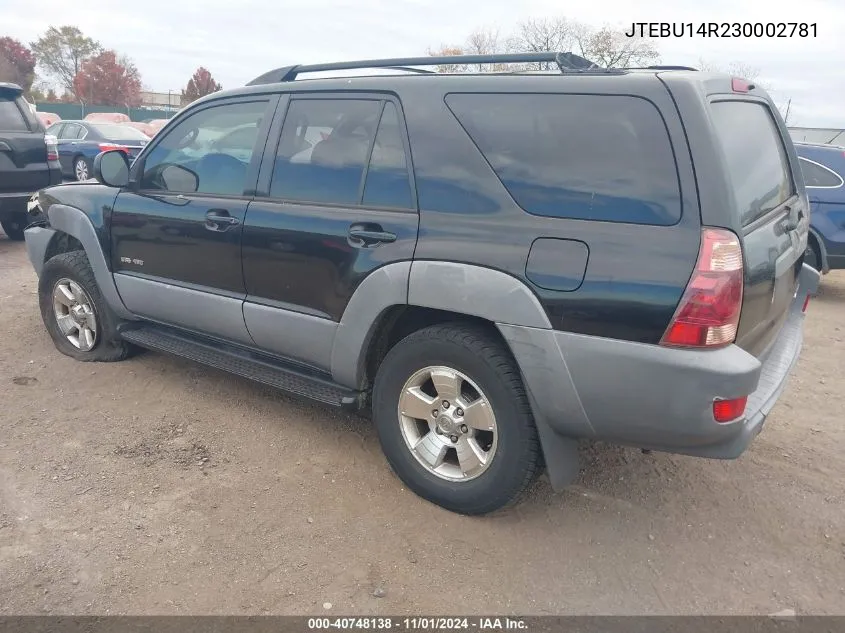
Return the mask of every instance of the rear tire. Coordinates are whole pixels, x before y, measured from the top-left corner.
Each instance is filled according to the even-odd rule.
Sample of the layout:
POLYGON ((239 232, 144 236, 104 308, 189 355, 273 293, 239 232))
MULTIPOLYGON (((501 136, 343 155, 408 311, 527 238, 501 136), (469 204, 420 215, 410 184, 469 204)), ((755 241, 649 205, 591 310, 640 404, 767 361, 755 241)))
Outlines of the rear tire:
POLYGON ((118 320, 103 298, 94 278, 93 272, 84 251, 72 251, 57 255, 46 262, 39 280, 39 305, 43 321, 57 349, 64 354, 80 361, 93 361, 108 362, 124 360, 135 348, 118 336, 117 329, 118 320))
POLYGON ((390 350, 378 369, 373 392, 373 417, 383 451, 394 472, 418 495, 451 511, 471 515, 489 513, 516 501, 534 478, 540 462, 540 451, 536 428, 518 368, 509 351, 496 337, 485 329, 460 323, 430 326, 409 335, 390 350))
POLYGON ((0 225, 9 239, 13 241, 20 241, 24 240, 24 231, 27 225, 27 217, 25 213, 21 212, 14 212, 0 219, 0 225))

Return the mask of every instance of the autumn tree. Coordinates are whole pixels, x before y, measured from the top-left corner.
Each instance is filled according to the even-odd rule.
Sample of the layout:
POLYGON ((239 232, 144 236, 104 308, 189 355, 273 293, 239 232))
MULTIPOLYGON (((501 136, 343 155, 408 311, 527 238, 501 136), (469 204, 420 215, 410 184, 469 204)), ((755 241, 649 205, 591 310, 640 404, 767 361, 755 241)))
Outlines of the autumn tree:
POLYGON ((91 38, 84 36, 78 28, 73 26, 63 26, 58 28, 50 27, 44 35, 31 45, 39 66, 45 74, 53 78, 66 90, 73 92, 75 79, 82 69, 83 64, 89 59, 101 51, 101 45, 91 38))
POLYGON ((46 101, 51 103, 60 101, 54 89, 50 88, 47 92, 45 98, 46 101))
POLYGON ((86 103, 92 104, 128 107, 140 105, 141 101, 140 95, 141 85, 140 75, 137 69, 128 58, 123 57, 119 59, 114 51, 106 50, 83 62, 79 72, 74 79, 73 90, 78 99, 86 103))
POLYGON ((11 37, 1 37, 0 42, 0 81, 10 82, 20 85, 28 95, 35 78, 35 71, 36 59, 32 52, 21 42, 11 37))
POLYGON ((186 88, 182 90, 181 100, 184 106, 204 96, 218 91, 222 89, 221 85, 215 81, 210 72, 205 68, 201 66, 195 72, 187 84, 186 88))

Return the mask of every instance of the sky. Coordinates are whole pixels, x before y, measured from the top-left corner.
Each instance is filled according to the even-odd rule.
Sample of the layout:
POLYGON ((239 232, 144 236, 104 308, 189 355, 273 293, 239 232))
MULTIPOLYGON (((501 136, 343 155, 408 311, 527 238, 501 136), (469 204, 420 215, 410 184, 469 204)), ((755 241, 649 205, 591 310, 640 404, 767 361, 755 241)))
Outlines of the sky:
POLYGON ((145 0, 137 2, 95 2, 80 10, 78 4, 62 0, 40 0, 35 11, 31 0, 0 0, 0 36, 8 35, 30 43, 52 25, 74 25, 104 45, 132 58, 141 72, 145 88, 159 92, 180 91, 198 66, 205 65, 224 88, 240 86, 267 70, 286 65, 384 57, 419 56, 443 44, 460 44, 475 28, 494 28, 506 36, 524 18, 565 17, 598 27, 605 25, 629 30, 632 22, 710 23, 804 22, 817 24, 817 38, 663 38, 655 40, 663 64, 697 65, 701 59, 724 68, 735 61, 760 70, 758 81, 767 87, 782 110, 791 98, 789 125, 845 128, 845 0, 671 0, 592 0, 575 4, 558 0, 287 0, 145 0))

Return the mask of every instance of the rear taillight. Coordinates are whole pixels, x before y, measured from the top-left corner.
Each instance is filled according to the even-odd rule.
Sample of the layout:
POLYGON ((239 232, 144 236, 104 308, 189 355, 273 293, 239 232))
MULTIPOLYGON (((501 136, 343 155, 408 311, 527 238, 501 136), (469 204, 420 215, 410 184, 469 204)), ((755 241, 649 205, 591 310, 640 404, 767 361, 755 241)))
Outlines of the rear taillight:
POLYGON ((811 295, 808 293, 805 298, 802 308, 802 313, 806 313, 810 301, 811 295))
POLYGON ((742 252, 739 240, 735 234, 725 229, 704 228, 695 269, 670 323, 661 341, 661 345, 682 347, 707 348, 727 345, 735 341, 743 299, 743 265, 742 252))
POLYGON ((57 137, 50 135, 45 135, 45 141, 47 156, 47 161, 58 161, 59 159, 57 141, 57 137))
POLYGON ((121 151, 128 154, 130 150, 126 147, 121 145, 110 143, 100 143, 99 148, 101 152, 116 150, 121 151))
POLYGON ((728 400, 716 400, 713 404, 713 416, 715 421, 721 423, 731 422, 741 417, 744 413, 747 402, 747 396, 728 400))

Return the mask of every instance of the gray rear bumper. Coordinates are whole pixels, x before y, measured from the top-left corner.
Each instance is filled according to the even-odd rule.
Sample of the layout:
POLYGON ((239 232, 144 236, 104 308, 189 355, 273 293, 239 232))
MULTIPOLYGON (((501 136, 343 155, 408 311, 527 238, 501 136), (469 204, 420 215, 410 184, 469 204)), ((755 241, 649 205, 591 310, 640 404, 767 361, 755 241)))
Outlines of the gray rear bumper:
MULTIPOLYGON (((520 366, 530 395, 541 434, 550 430, 563 437, 600 439, 645 448, 705 457, 728 459, 738 457, 758 433, 784 387, 790 371, 799 357, 803 338, 803 305, 806 295, 817 288, 819 273, 804 265, 796 295, 780 334, 759 359, 734 345, 711 351, 682 350, 548 330, 502 325, 498 327, 509 343, 520 366), (729 424, 715 423, 712 412, 714 398, 731 399, 748 395, 745 416, 729 424)), ((547 464, 556 456, 546 454, 547 464)))

